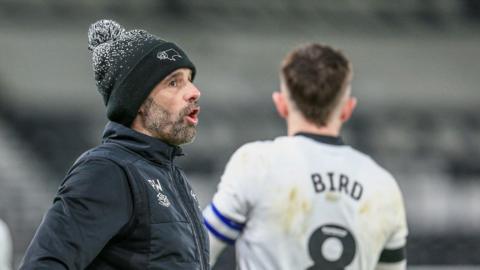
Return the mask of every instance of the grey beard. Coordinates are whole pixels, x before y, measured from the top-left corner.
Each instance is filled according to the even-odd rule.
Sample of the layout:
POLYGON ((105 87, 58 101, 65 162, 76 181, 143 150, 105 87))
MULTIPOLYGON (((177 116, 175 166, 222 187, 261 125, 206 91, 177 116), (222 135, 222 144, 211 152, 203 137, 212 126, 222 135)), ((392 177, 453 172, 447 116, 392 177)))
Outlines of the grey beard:
POLYGON ((174 119, 170 113, 158 104, 151 98, 147 98, 144 103, 145 119, 145 129, 149 131, 153 136, 166 142, 173 145, 179 145, 189 143, 194 140, 196 133, 196 127, 186 124, 183 119, 191 109, 191 106, 195 106, 195 104, 184 108, 174 119))

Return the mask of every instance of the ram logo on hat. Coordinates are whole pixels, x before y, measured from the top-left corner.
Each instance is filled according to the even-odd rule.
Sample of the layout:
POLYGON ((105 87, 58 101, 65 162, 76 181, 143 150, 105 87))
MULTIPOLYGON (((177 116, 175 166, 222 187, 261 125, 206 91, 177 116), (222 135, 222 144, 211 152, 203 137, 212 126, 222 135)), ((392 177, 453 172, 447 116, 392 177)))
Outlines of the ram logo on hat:
POLYGON ((165 60, 176 61, 175 57, 183 58, 182 57, 175 49, 167 49, 169 50, 162 51, 157 53, 157 58, 161 60, 165 60))

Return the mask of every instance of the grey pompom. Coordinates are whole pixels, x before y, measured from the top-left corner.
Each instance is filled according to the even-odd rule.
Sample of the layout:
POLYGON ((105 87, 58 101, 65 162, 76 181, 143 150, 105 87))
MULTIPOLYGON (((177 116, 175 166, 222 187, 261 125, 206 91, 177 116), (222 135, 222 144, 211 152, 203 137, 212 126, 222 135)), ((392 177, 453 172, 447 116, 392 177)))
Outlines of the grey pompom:
POLYGON ((112 20, 107 20, 103 19, 105 20, 100 20, 94 23, 89 27, 88 34, 89 45, 88 47, 89 51, 94 49, 101 44, 117 40, 119 37, 125 30, 121 25, 116 22, 112 20))

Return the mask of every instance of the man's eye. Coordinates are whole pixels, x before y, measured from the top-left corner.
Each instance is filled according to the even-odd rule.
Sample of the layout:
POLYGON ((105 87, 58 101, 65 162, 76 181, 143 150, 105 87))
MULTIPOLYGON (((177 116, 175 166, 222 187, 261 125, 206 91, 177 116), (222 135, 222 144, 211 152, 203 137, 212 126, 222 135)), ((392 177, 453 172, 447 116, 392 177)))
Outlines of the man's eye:
POLYGON ((169 86, 174 87, 178 86, 177 85, 177 81, 175 80, 173 80, 169 82, 169 86))

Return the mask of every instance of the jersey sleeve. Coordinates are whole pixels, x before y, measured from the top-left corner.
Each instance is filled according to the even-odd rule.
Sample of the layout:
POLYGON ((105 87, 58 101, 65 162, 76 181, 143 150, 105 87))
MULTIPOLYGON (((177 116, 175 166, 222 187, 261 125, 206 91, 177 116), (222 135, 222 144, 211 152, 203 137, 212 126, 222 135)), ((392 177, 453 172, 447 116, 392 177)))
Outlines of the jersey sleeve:
POLYGON ((75 167, 67 176, 56 195, 53 204, 46 214, 26 252, 21 269, 85 269, 99 253, 103 248, 128 222, 132 214, 132 199, 126 176, 121 168, 109 160, 88 160, 75 167))
MULTIPOLYGON (((204 223, 208 230, 211 237, 211 253, 215 254, 219 248, 223 248, 223 244, 234 244, 236 239, 239 237, 248 221, 248 216, 252 206, 259 192, 259 180, 265 168, 260 160, 261 154, 258 143, 244 145, 233 154, 226 167, 217 190, 212 201, 203 212, 204 219, 204 223)), ((215 256, 212 256, 213 261, 215 256)))
POLYGON ((405 209, 403 197, 397 184, 394 182, 395 186, 394 187, 395 192, 393 192, 390 202, 391 216, 393 223, 392 229, 379 259, 379 265, 378 269, 406 269, 406 249, 408 230, 405 209))

